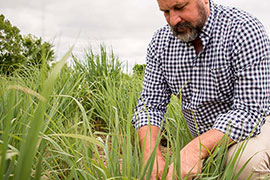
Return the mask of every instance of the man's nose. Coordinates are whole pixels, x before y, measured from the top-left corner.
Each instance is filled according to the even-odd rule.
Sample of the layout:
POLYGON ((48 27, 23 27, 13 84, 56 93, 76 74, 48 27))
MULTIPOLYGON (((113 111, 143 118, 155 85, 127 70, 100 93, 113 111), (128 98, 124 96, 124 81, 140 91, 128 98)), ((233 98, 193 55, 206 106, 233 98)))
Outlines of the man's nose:
POLYGON ((182 19, 180 18, 182 17, 178 16, 180 15, 172 11, 170 14, 170 25, 173 26, 177 25, 180 21, 181 22, 182 19))

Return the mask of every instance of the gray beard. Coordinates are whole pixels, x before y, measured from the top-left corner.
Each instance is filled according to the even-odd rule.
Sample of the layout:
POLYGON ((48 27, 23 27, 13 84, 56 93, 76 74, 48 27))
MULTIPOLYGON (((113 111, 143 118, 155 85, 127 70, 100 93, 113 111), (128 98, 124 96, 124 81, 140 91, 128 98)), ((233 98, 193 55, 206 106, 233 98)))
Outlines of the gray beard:
POLYGON ((171 27, 171 29, 174 35, 181 41, 185 42, 189 42, 195 40, 199 35, 204 25, 207 20, 207 12, 203 5, 199 0, 197 6, 199 14, 201 18, 196 25, 193 26, 190 22, 179 23, 175 26, 171 27), (190 29, 190 32, 178 32, 177 28, 183 28, 186 27, 190 29))
POLYGON ((173 28, 171 28, 174 35, 181 41, 185 42, 189 42, 195 40, 199 35, 200 31, 192 27, 191 29, 190 27, 190 33, 180 33, 176 30, 173 28))

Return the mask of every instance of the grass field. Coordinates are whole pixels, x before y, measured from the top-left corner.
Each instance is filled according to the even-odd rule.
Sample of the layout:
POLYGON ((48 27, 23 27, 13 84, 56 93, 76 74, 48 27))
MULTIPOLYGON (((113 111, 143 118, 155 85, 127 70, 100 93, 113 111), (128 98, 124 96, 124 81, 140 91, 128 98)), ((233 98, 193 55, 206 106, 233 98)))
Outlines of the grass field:
MULTIPOLYGON (((150 159, 145 167, 142 163, 142 156, 137 133, 130 122, 136 102, 142 87, 142 77, 125 74, 121 64, 112 52, 108 52, 105 47, 101 47, 100 52, 96 53, 89 51, 83 60, 73 57, 73 67, 67 67, 66 62, 71 55, 71 51, 49 70, 45 67, 39 69, 35 67, 22 67, 18 72, 14 72, 13 76, 0 75, 0 146, 1 154, 0 161, 1 165, 0 174, 0 179, 4 180, 11 179, 17 180, 38 179, 53 179, 57 180, 64 179, 70 180, 111 179, 143 179, 144 175, 150 174, 153 166, 154 156, 150 159)), ((161 137, 164 143, 164 155, 168 163, 174 162, 177 164, 179 157, 179 150, 192 139, 180 112, 181 104, 179 99, 173 96, 166 115, 167 123, 161 137)), ((235 157, 228 166, 224 167, 226 150, 226 144, 221 144, 204 163, 201 179, 222 179, 230 180, 238 178, 233 176, 234 166, 237 162, 237 157, 242 153, 240 148, 235 157)))

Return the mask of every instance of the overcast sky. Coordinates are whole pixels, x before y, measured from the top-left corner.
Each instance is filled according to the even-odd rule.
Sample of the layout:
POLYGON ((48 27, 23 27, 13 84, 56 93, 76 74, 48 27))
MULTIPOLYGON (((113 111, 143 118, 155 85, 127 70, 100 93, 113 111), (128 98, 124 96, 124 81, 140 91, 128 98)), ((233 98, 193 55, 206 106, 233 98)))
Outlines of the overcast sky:
MULTIPOLYGON (((37 36, 41 36, 43 39, 54 43, 58 58, 62 56, 75 43, 74 54, 82 58, 85 49, 91 47, 95 50, 99 44, 104 43, 109 49, 111 48, 121 61, 126 62, 131 67, 136 63, 140 64, 145 62, 145 55, 147 46, 154 32, 166 23, 162 14, 159 10, 156 0, 0 0, 0 13, 5 15, 6 18, 10 20, 12 24, 18 27, 24 35, 31 33, 37 36)), ((215 0, 216 3, 237 7, 246 10, 263 22, 269 35, 270 33, 270 20, 269 16, 270 0, 215 0)))

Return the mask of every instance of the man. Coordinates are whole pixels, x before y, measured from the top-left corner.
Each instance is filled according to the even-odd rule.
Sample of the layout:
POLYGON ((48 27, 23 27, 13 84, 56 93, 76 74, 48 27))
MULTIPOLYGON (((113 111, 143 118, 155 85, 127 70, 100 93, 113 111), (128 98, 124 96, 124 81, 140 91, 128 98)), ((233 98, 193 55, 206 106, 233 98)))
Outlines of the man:
MULTIPOLYGON (((148 47, 145 76, 141 97, 138 102, 132 122, 138 130, 141 144, 146 140, 143 158, 146 163, 155 145, 159 129, 163 122, 164 115, 172 93, 178 95, 181 89, 182 101, 182 111, 190 131, 195 138, 180 151, 181 162, 181 178, 189 174, 189 180, 201 171, 201 161, 209 156, 207 149, 212 150, 220 141, 226 132, 230 132, 229 139, 232 143, 242 141, 251 136, 254 140, 249 143, 246 152, 241 160, 245 163, 256 151, 261 151, 248 165, 239 179, 246 179, 252 171, 254 178, 270 174, 269 166, 270 148, 270 143, 265 139, 270 128, 269 124, 264 126, 265 120, 269 121, 270 109, 270 43, 262 24, 255 18, 243 11, 215 4, 212 0, 158 0, 158 4, 166 19, 168 25, 157 31, 148 47), (194 121, 194 116, 198 127, 198 133, 194 121), (256 143, 261 145, 261 149, 257 149, 256 143), (150 121, 151 131, 147 128, 150 121), (200 149, 200 141, 204 148, 200 149), (263 133, 261 130, 264 124, 263 133)), ((155 163, 151 178, 155 179, 162 176, 165 162, 158 145, 155 163)), ((173 163, 169 168, 167 179, 171 180, 173 176, 173 163)))

